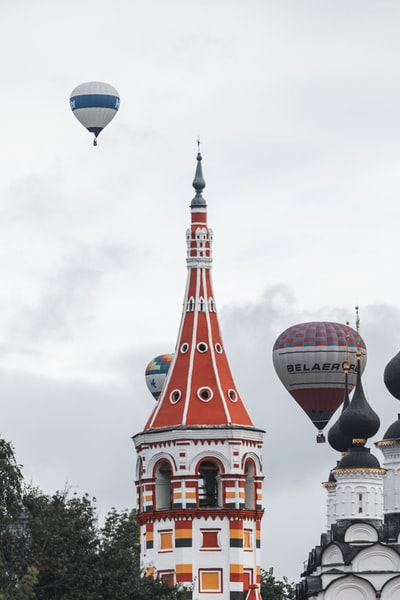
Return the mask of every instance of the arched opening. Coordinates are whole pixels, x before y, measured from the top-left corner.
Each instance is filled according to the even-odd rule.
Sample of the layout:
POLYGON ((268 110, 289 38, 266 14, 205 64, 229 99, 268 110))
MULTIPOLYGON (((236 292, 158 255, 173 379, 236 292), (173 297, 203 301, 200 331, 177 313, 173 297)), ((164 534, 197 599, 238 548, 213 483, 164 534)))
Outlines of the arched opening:
POLYGON ((244 470, 245 478, 245 509, 255 510, 256 505, 256 500, 255 477, 255 469, 254 464, 252 460, 248 460, 245 464, 245 472, 244 470))
POLYGON ((163 510, 170 509, 172 504, 172 486, 171 482, 172 474, 172 470, 170 464, 164 460, 159 462, 156 468, 155 484, 156 502, 155 501, 156 510, 163 510))
POLYGON ((187 312, 193 312, 194 310, 195 304, 193 296, 191 297, 190 297, 187 303, 187 312))
POLYGON ((143 508, 143 492, 142 485, 143 469, 143 465, 142 458, 139 456, 137 460, 136 469, 136 475, 137 495, 138 513, 142 512, 143 508))
POLYGON ((199 466, 198 471, 199 482, 198 487, 198 499, 200 507, 214 507, 221 506, 220 497, 221 499, 221 487, 220 468, 216 462, 207 459, 202 461, 199 466))

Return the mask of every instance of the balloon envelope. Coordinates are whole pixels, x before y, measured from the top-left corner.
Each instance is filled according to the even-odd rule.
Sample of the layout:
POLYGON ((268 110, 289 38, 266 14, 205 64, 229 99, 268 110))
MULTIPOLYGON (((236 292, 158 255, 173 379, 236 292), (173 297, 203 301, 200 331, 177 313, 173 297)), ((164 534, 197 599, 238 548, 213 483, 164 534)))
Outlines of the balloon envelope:
POLYGON ((100 82, 87 82, 79 85, 71 92, 70 101, 70 106, 75 116, 86 129, 93 133, 96 139, 102 129, 115 117, 120 105, 120 99, 117 90, 112 86, 106 83, 100 82))
POLYGON ((162 390, 165 380, 173 359, 174 354, 163 354, 154 358, 147 366, 145 372, 145 378, 147 386, 155 399, 158 400, 162 390))
POLYGON ((319 431, 323 429, 344 399, 345 381, 343 366, 345 359, 349 364, 349 370, 348 379, 350 392, 356 384, 356 375, 358 366, 355 353, 358 347, 361 351, 360 365, 363 372, 366 362, 366 347, 358 332, 347 325, 331 322, 311 322, 293 325, 279 335, 273 347, 273 361, 276 372, 282 383, 309 417, 319 431))

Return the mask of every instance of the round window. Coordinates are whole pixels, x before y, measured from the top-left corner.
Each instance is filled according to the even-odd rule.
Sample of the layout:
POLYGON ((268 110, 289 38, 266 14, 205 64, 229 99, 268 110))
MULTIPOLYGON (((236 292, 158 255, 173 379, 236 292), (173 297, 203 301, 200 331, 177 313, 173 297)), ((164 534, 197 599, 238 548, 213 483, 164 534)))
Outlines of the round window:
POLYGON ((213 395, 211 388, 207 387, 202 387, 198 389, 197 394, 198 398, 202 401, 204 402, 208 402, 212 399, 213 395))
POLYGON ((223 350, 221 345, 220 343, 216 343, 215 346, 215 350, 216 348, 217 353, 222 354, 223 350))
POLYGON ((229 399, 233 402, 237 402, 238 398, 237 392, 233 389, 229 389, 228 391, 228 395, 229 399))
POLYGON ((197 348, 199 352, 203 353, 207 351, 208 349, 208 345, 205 343, 203 342, 201 342, 197 344, 197 348))
POLYGON ((180 400, 181 396, 181 391, 177 389, 176 389, 171 392, 169 397, 171 404, 175 404, 180 400))
POLYGON ((182 344, 180 349, 183 354, 187 352, 189 348, 189 344, 185 342, 185 343, 182 344))

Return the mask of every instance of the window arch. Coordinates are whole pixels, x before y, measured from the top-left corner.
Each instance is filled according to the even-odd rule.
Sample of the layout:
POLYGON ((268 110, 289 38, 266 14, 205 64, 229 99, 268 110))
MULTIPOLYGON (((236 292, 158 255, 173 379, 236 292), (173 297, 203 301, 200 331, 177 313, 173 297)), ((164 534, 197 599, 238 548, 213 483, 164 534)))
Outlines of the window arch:
POLYGON ((136 467, 136 477, 137 495, 138 513, 142 512, 143 508, 143 492, 142 488, 143 468, 143 463, 142 458, 140 455, 137 460, 136 467))
POLYGON ((244 474, 245 476, 245 509, 255 510, 256 506, 256 495, 255 472, 255 466, 253 460, 247 460, 245 464, 244 474))
POLYGON ((193 312, 195 307, 195 303, 194 298, 195 297, 191 296, 188 301, 187 304, 187 312, 193 312))
POLYGON ((155 480, 155 506, 156 510, 167 510, 171 508, 172 504, 172 485, 171 481, 172 477, 172 471, 171 466, 168 461, 162 460, 156 465, 155 480))
POLYGON ((216 507, 221 506, 221 483, 220 468, 217 462, 207 459, 201 462, 198 467, 198 475, 199 479, 198 488, 198 502, 200 507, 216 507))

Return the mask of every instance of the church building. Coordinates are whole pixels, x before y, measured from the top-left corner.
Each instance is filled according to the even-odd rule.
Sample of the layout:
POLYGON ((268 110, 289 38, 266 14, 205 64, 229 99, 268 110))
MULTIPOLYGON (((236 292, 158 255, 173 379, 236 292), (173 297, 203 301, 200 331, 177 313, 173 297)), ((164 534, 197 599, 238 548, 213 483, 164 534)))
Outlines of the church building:
POLYGON ((187 275, 182 314, 173 359, 157 402, 143 430, 133 437, 138 457, 136 473, 137 501, 137 516, 140 527, 141 558, 143 570, 172 583, 180 583, 192 590, 194 598, 209 600, 260 600, 260 530, 262 515, 262 448, 264 431, 254 425, 233 379, 220 330, 217 305, 211 278, 213 234, 207 223, 207 205, 202 193, 205 186, 202 170, 202 158, 199 151, 193 187, 196 193, 190 204, 191 221, 186 233, 186 252, 187 275))
MULTIPOLYGON (((380 424, 378 416, 366 400, 361 381, 361 369, 358 368, 356 387, 351 402, 346 396, 343 410, 338 420, 329 431, 328 438, 329 444, 343 455, 331 472, 328 480, 324 485, 327 491, 327 531, 321 535, 320 543, 311 550, 301 581, 297 586, 296 593, 297 600, 315 599, 322 600, 400 600, 400 419, 396 420, 387 430, 382 441, 375 443, 384 455, 383 467, 366 446, 367 440, 377 433, 380 424)), ((389 391, 400 400, 400 352, 386 367, 384 380, 389 391)))

